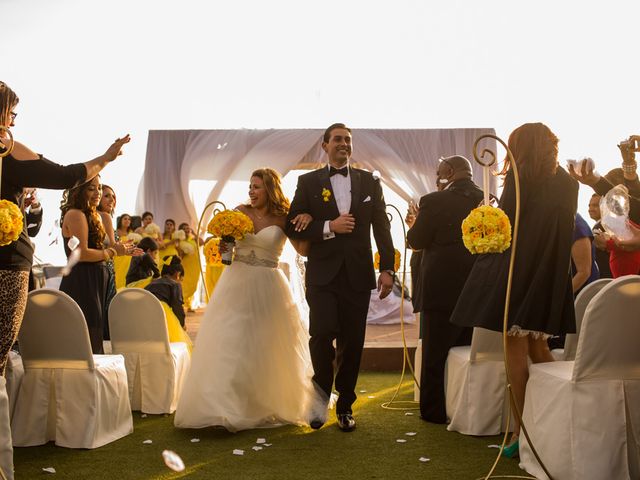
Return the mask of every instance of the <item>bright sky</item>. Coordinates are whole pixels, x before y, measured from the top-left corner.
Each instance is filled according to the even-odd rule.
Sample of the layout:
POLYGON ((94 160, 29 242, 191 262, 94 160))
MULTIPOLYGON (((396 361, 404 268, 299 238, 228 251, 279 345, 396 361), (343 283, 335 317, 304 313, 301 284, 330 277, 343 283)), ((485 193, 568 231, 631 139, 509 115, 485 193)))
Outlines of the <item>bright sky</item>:
MULTIPOLYGON (((0 0, 2 79, 21 96, 14 136, 35 150, 62 164, 87 160, 103 152, 113 139, 128 132, 134 137, 124 156, 105 170, 102 180, 116 188, 119 212, 134 210, 138 183, 144 168, 147 132, 152 129, 263 128, 322 128, 338 120, 357 128, 427 128, 492 127, 506 140, 510 131, 524 122, 543 121, 560 137, 560 160, 590 155, 603 173, 619 164, 618 141, 640 131, 638 28, 640 1, 600 1, 564 2, 544 0, 533 2, 458 0, 436 2, 424 0, 312 1, 289 0, 181 1, 149 0, 0 0)), ((38 240, 39 252, 58 210, 59 192, 41 195, 45 204, 45 226, 38 240)), ((585 217, 589 189, 582 188, 580 209, 585 217)))

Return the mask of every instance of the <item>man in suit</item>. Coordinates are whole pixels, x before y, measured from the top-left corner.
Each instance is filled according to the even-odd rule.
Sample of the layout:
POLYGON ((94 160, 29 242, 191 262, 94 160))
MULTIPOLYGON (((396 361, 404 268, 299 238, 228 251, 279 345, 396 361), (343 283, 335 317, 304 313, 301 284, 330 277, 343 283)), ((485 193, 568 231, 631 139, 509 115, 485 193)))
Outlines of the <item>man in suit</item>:
POLYGON ((422 360, 420 387, 420 408, 422 418, 433 423, 446 423, 447 419, 445 406, 444 383, 444 368, 449 349, 454 346, 470 344, 473 329, 452 324, 449 319, 475 259, 463 245, 461 227, 462 222, 472 209, 478 206, 483 197, 482 190, 473 182, 471 166, 468 160, 460 155, 441 159, 437 172, 438 191, 423 196, 420 201, 418 214, 407 234, 408 242, 412 248, 422 250, 419 281, 421 298, 416 302, 424 316, 422 360))
MULTIPOLYGON (((328 166, 300 176, 288 218, 287 234, 291 237, 310 241, 306 271, 306 296, 310 311, 310 351, 315 374, 313 380, 329 399, 334 381, 334 359, 336 363, 335 387, 339 394, 336 410, 339 429, 352 432, 356 425, 351 408, 356 398, 355 389, 364 342, 367 315, 371 290, 376 287, 370 236, 372 228, 380 256, 380 273, 377 284, 382 299, 391 292, 394 275, 394 249, 380 181, 369 172, 354 168, 348 164, 352 153, 352 131, 343 124, 337 123, 326 129, 321 146, 328 156, 328 166), (301 213, 308 213, 313 220, 304 219, 291 223, 301 213), (332 345, 335 338, 337 350, 332 345)), ((324 418, 313 418, 310 425, 316 429, 322 426, 324 418)))

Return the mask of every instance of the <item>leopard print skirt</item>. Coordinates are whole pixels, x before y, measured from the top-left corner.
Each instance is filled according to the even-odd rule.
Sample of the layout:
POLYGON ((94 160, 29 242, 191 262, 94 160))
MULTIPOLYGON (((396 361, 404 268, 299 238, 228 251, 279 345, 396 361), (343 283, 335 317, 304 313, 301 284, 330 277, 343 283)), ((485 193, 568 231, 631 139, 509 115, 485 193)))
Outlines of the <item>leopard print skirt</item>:
POLYGON ((5 368, 8 360, 9 352, 17 337, 26 307, 28 288, 29 271, 18 271, 0 270, 0 375, 4 376, 5 368))

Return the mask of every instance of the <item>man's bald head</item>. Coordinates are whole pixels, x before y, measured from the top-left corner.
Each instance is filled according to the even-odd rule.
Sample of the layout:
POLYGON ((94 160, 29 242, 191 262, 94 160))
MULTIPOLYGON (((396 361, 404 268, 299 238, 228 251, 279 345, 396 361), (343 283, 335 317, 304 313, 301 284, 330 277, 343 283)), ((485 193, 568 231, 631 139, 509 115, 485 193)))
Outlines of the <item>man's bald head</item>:
POLYGON ((440 161, 447 164, 452 169, 455 179, 464 178, 472 178, 472 167, 470 161, 463 156, 459 155, 456 155, 448 157, 442 157, 440 161))

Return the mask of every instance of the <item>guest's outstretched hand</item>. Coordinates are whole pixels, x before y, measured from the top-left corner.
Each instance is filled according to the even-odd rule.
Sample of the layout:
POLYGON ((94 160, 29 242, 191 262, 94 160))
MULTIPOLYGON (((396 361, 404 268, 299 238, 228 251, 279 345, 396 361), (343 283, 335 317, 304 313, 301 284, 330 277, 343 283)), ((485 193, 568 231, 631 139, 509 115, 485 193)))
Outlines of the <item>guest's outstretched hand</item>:
POLYGON ((592 186, 596 184, 601 177, 595 172, 595 165, 591 159, 585 158, 578 165, 579 171, 576 171, 575 167, 573 163, 569 163, 568 167, 569 173, 574 179, 586 185, 592 186))
POLYGON ((108 149, 104 154, 108 161, 112 161, 116 159, 118 155, 122 155, 122 148, 125 144, 130 142, 131 139, 129 133, 123 137, 116 139, 112 145, 108 149))

